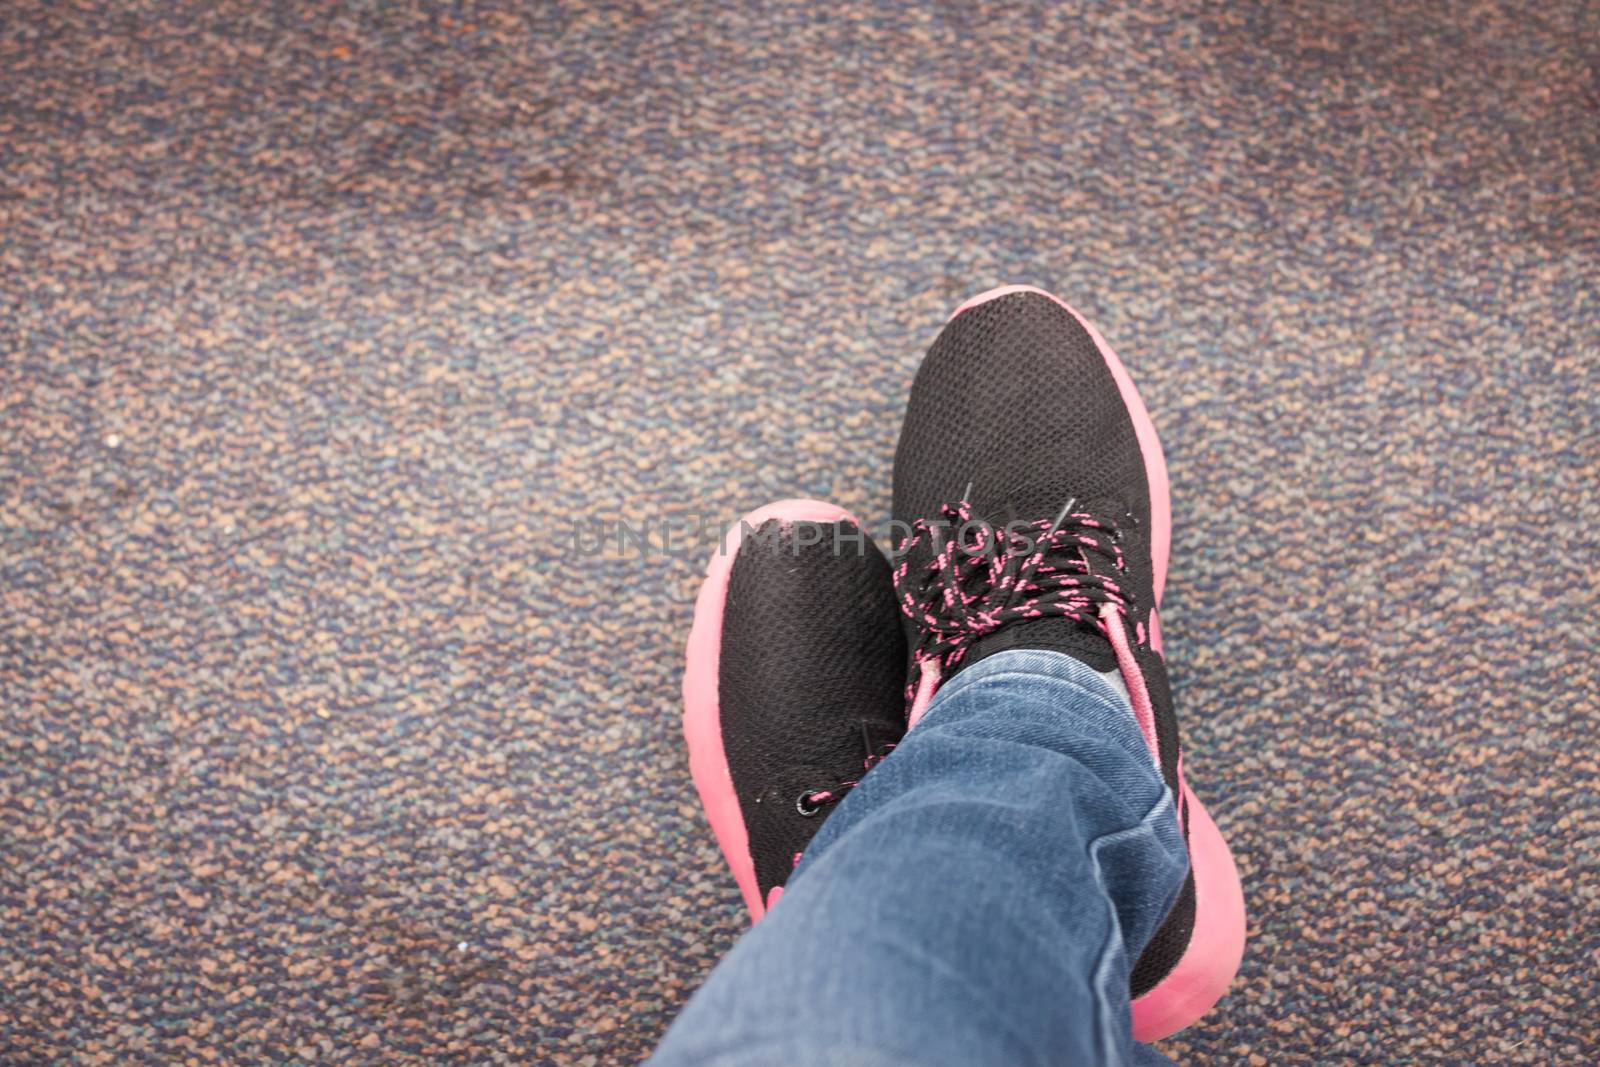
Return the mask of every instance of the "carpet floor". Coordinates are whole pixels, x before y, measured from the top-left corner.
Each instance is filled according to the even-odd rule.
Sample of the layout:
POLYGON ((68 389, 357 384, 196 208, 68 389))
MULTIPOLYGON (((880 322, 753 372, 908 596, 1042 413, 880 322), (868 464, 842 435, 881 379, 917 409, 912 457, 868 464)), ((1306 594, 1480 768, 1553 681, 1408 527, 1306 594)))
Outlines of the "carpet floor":
POLYGON ((777 496, 821 496, 881 522, 902 401, 922 352, 957 301, 1003 281, 1050 287, 1097 321, 1139 381, 1169 453, 1177 530, 1163 619, 1192 778, 1235 847, 1250 908, 1250 945, 1234 991, 1207 1020, 1163 1047, 1183 1063, 1579 1063, 1600 1055, 1600 678, 1593 655, 1600 607, 1600 12, 1582 0, 1123 4, 689 4, 9 2, 0 23, 0 1063, 625 1063, 641 1059, 745 922, 689 783, 678 727, 681 649, 712 529, 777 496))

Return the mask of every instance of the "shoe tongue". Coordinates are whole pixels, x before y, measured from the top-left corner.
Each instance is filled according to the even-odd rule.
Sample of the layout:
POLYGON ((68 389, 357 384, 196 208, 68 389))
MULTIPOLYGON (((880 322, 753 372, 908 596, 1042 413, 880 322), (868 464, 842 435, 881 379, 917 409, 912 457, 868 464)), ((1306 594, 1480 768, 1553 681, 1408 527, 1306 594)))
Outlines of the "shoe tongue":
POLYGON ((962 658, 954 673, 990 655, 1009 650, 1039 650, 1059 652, 1074 657, 1096 671, 1102 673, 1116 669, 1115 654, 1108 639, 1098 630, 1087 624, 1063 617, 1052 617, 1011 623, 973 643, 962 658))

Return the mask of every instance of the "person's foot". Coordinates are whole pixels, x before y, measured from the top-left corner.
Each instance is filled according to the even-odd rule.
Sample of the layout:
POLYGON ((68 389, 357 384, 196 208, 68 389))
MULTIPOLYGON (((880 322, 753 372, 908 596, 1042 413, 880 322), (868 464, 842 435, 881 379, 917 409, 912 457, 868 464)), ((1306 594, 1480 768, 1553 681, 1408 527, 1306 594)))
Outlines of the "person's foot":
POLYGON ((1119 672, 1152 757, 1176 797, 1189 848, 1192 873, 1172 911, 1130 971, 1134 1037, 1149 1042, 1196 1021, 1223 993, 1240 963, 1244 937, 1243 899, 1231 855, 1216 828, 1186 784, 1157 615, 1171 545, 1166 463, 1148 415, 1123 366, 1092 325, 1056 298, 1032 287, 1009 286, 980 295, 958 309, 929 350, 913 384, 894 464, 894 517, 902 534, 894 579, 908 641, 910 684, 906 693, 913 728, 941 683, 970 663, 1007 649, 1048 649, 1072 655, 1097 670, 1119 672))
POLYGON ((687 650, 684 726, 693 778, 716 836, 754 921, 776 900, 802 853, 834 804, 897 743, 905 730, 904 675, 906 652, 886 559, 852 516, 831 504, 792 499, 757 509, 729 530, 700 590, 687 650))

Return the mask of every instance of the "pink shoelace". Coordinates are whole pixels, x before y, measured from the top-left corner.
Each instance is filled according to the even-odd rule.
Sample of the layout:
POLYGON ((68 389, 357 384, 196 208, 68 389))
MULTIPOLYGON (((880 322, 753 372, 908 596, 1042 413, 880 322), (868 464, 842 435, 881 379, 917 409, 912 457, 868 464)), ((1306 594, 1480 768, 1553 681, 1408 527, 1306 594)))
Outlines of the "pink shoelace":
POLYGON ((1115 577, 1127 572, 1118 525, 1103 517, 1073 509, 1077 501, 1068 501, 1053 521, 1013 522, 999 530, 973 517, 968 490, 961 501, 942 505, 939 520, 915 522, 892 576, 900 608, 917 626, 923 638, 913 651, 913 683, 908 686, 909 725, 916 725, 945 674, 959 663, 974 642, 1017 621, 1054 617, 1071 619, 1099 630, 1111 644, 1137 720, 1153 758, 1159 762, 1153 707, 1129 637, 1127 592, 1115 577))

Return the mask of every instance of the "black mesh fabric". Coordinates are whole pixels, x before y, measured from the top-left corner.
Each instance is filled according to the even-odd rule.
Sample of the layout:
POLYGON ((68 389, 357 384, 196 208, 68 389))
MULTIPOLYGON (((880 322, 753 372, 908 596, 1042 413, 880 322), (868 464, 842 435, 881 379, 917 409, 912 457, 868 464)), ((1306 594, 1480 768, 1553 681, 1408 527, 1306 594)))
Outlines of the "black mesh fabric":
MULTIPOLYGON (((1153 599, 1153 574, 1149 551, 1150 493, 1134 424, 1105 360, 1091 336, 1072 314, 1044 295, 1022 292, 993 299, 954 318, 935 340, 915 378, 895 458, 893 511, 901 532, 917 519, 937 518, 941 504, 958 499, 969 484, 974 514, 998 528, 1013 520, 1052 519, 1067 502, 1118 522, 1129 572, 1119 577, 1133 604, 1132 622, 1146 622, 1153 599)), ((1067 619, 1042 619, 1009 625, 971 645, 959 667, 1011 648, 1045 648, 1072 655, 1100 672, 1115 669, 1110 643, 1095 629, 1067 619)), ((1130 985, 1134 996, 1149 990, 1171 970, 1188 946, 1195 915, 1192 877, 1173 909, 1133 968, 1130 985)), ((1158 655, 1141 649, 1136 655, 1154 705, 1161 762, 1169 788, 1176 789, 1178 734, 1164 663, 1158 655)), ((917 637, 913 622, 902 620, 913 647, 917 637)))
POLYGON ((1186 879, 1179 897, 1163 923, 1154 934, 1130 972, 1130 996, 1136 998, 1153 989, 1172 969, 1188 947, 1192 935, 1196 913, 1196 902, 1194 882, 1192 872, 1186 879))
POLYGON ((743 542, 730 572, 719 663, 719 700, 723 745, 744 818, 761 895, 784 882, 827 813, 806 818, 795 806, 800 793, 830 789, 861 776, 868 753, 897 741, 904 732, 904 643, 887 562, 872 541, 850 524, 817 524, 797 537, 794 529, 773 521, 743 542), (818 532, 821 541, 805 545, 818 532))
POLYGON ((900 522, 936 515, 939 504, 957 499, 969 481, 973 484, 973 505, 978 516, 1052 518, 1067 500, 1091 501, 1105 510, 1131 510, 1141 524, 1149 522, 1149 494, 1136 434, 1120 393, 1094 341, 1074 317, 1049 298, 1033 293, 1014 293, 967 310, 946 326, 927 354, 913 384, 894 466, 894 514, 900 522))

